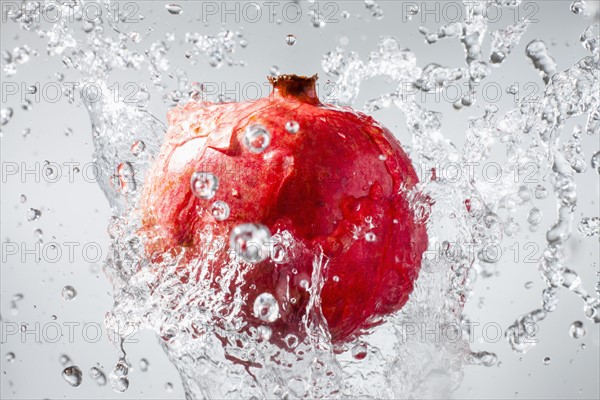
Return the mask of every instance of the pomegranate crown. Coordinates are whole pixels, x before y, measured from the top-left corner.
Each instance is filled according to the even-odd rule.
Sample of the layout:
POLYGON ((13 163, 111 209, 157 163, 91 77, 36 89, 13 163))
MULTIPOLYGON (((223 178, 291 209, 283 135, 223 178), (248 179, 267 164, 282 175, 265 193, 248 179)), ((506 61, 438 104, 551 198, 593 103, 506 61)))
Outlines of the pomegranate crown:
POLYGON ((313 104, 320 104, 317 94, 316 87, 316 82, 318 78, 317 74, 310 77, 296 75, 294 74, 286 74, 268 78, 273 88, 273 93, 282 97, 291 98, 313 104))

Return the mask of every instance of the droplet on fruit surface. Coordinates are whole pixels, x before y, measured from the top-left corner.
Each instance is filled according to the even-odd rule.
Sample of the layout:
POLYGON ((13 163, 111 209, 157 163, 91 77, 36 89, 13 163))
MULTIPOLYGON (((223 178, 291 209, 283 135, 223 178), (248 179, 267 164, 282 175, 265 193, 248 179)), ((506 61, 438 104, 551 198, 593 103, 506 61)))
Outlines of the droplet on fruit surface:
POLYGON ((197 197, 201 199, 208 200, 214 197, 218 188, 219 181, 217 177, 213 174, 209 172, 194 172, 191 177, 190 182, 191 189, 193 194, 197 197))
POLYGON ((229 216, 230 214, 230 210, 229 206, 226 202, 222 201, 217 201, 211 205, 211 213, 213 217, 216 221, 222 221, 226 220, 229 216))
POLYGON ((569 329, 569 333, 571 337, 575 339, 579 339, 586 335, 586 330, 584 327, 583 323, 580 321, 574 321, 571 325, 569 329))
POLYGON ((259 124, 255 124, 247 127, 244 134, 243 141, 244 146, 251 152, 257 154, 262 152, 269 146, 271 139, 269 132, 263 126, 259 124))
POLYGON ((253 263, 259 262, 264 260, 268 257, 270 252, 269 245, 271 238, 270 230, 265 225, 250 223, 246 223, 237 226, 232 229, 230 236, 230 250, 234 251, 236 255, 246 262, 253 263))
POLYGON ((367 232, 365 235, 365 240, 368 242, 375 242, 377 239, 376 235, 372 232, 367 232))
POLYGON ((253 309, 255 316, 263 321, 268 322, 272 322, 276 321, 279 317, 279 307, 278 303, 272 294, 268 293, 262 293, 255 299, 253 309))
POLYGON ((295 44, 296 42, 296 37, 292 34, 288 34, 286 37, 286 43, 291 46, 295 44))
POLYGON ((298 122, 294 121, 288 121, 287 123, 286 121, 285 127, 286 131, 291 134, 294 134, 298 132, 300 127, 298 122))
POLYGON ((62 373, 63 378, 69 385, 73 387, 77 387, 81 385, 82 381, 82 373, 78 366, 71 366, 66 368, 65 368, 62 373))

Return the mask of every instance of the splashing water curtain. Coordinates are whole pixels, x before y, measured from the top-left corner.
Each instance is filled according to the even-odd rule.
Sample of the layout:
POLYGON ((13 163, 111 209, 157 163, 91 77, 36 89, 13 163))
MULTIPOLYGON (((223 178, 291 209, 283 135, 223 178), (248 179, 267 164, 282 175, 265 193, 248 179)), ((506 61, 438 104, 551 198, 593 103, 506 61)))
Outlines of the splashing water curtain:
MULTIPOLYGON (((544 3, 531 1, 541 12, 536 26, 524 2, 491 0, 455 2, 462 17, 436 24, 427 19, 428 3, 338 2, 288 2, 302 17, 292 24, 282 10, 267 13, 264 5, 238 3, 239 8, 271 20, 268 44, 281 54, 265 56, 256 25, 211 20, 201 2, 137 3, 133 10, 111 1, 26 2, 4 11, 3 32, 19 36, 20 46, 2 52, 3 79, 15 79, 31 64, 59 60, 61 67, 47 67, 55 81, 76 80, 77 85, 65 90, 74 113, 88 111, 97 183, 110 204, 109 247, 103 270, 112 285, 114 303, 103 322, 116 349, 112 366, 87 365, 63 355, 56 378, 81 391, 90 380, 103 389, 125 392, 136 386, 136 373, 150 373, 157 361, 132 360, 124 333, 132 327, 151 330, 180 375, 186 398, 234 399, 307 398, 444 398, 460 387, 467 366, 499 366, 503 358, 494 350, 505 345, 516 359, 534 354, 542 368, 558 368, 558 357, 533 352, 560 306, 559 295, 576 297, 580 308, 557 335, 572 342, 597 341, 600 318, 600 283, 581 278, 598 269, 598 260, 590 261, 600 235, 598 200, 600 105, 598 7, 590 2, 572 1, 550 6, 578 27, 577 47, 583 56, 565 61, 556 55, 558 46, 535 30, 544 25, 544 3), (489 320, 503 321, 501 345, 475 342, 470 310, 487 307, 479 286, 493 286, 507 269, 524 261, 518 268, 538 269, 541 280, 523 272, 510 287, 527 294, 519 305, 505 302, 489 320), (270 77, 254 87, 267 91, 250 99, 211 83, 239 79, 258 64, 261 70, 248 79, 270 77), (534 79, 539 90, 512 80, 499 91, 515 102, 486 100, 481 89, 505 72, 534 79), (312 47, 311 71, 285 59, 312 47), (399 17, 414 36, 403 38, 385 24, 399 17), (133 74, 132 92, 114 90, 125 75, 133 74), (431 51, 452 43, 458 50, 438 59, 431 51), (157 37, 155 19, 176 28, 157 37), (33 32, 45 47, 43 51, 25 43, 33 32), (585 253, 587 265, 575 262, 576 252, 585 253), (377 33, 350 32, 361 24, 377 33), (588 196, 589 189, 596 214, 588 214, 588 196), (462 89, 449 101, 445 96, 450 88, 462 89), (102 17, 89 18, 92 3, 102 17), (527 180, 532 167, 540 179, 527 180), (505 18, 490 18, 492 8, 505 18), (182 30, 188 24, 203 33, 182 30), (450 139, 448 130, 461 130, 450 139)), ((14 192, 21 225, 27 226, 39 246, 51 241, 52 232, 43 224, 57 212, 26 191, 14 192)), ((14 136, 32 142, 29 128, 13 132, 21 114, 34 115, 41 87, 26 85, 22 105, 3 102, 0 117, 3 142, 14 136)), ((63 307, 75 307, 89 296, 72 274, 56 291, 63 307)), ((4 319, 18 314, 28 300, 26 293, 13 296, 4 319)), ((21 355, 7 350, 4 358, 9 372, 21 355)), ((86 133, 62 126, 61 135, 71 138, 86 133)), ((57 177, 53 162, 41 167, 48 178, 57 177)), ((174 393, 174 380, 159 385, 166 394, 174 393)))

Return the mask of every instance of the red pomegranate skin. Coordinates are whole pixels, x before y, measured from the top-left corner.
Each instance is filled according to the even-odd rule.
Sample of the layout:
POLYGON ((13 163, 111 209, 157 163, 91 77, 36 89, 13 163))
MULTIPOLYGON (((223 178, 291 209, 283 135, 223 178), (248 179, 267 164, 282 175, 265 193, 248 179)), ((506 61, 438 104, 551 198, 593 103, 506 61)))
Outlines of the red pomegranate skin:
MULTIPOLYGON (((244 265, 245 271, 243 318, 249 326, 270 325, 276 340, 284 338, 290 333, 301 334, 309 296, 301 281, 311 282, 314 256, 322 248, 327 263, 321 295, 321 306, 333 343, 348 342, 382 320, 383 316, 401 309, 408 299, 419 272, 422 255, 428 244, 424 221, 416 222, 405 194, 419 182, 415 171, 397 139, 372 118, 349 108, 322 104, 316 94, 316 77, 283 75, 269 80, 274 88, 270 96, 254 102, 234 103, 191 102, 168 111, 168 131, 159 155, 146 180, 141 198, 142 231, 146 238, 146 252, 156 260, 164 253, 177 254, 185 250, 184 262, 200 254, 207 244, 202 242, 200 233, 209 225, 215 234, 228 238, 232 228, 243 223, 259 223, 268 227, 272 234, 287 229, 300 243, 303 250, 295 252, 287 264, 276 264, 270 258, 252 265, 244 265), (196 171, 213 172, 220 180, 214 197, 208 201, 198 198, 191 192, 190 177, 196 171), (270 292, 278 301, 280 317, 273 323, 262 322, 253 313, 253 305, 257 295, 270 292), (258 123, 267 129, 271 137, 270 145, 258 155, 250 151, 242 144, 246 127, 258 123), (211 203, 221 200, 230 206, 230 215, 225 221, 216 221, 210 211, 211 203), (287 121, 295 121, 300 125, 297 134, 289 133, 285 127, 287 121)), ((219 270, 229 259, 224 249, 209 276, 219 276, 219 270)))

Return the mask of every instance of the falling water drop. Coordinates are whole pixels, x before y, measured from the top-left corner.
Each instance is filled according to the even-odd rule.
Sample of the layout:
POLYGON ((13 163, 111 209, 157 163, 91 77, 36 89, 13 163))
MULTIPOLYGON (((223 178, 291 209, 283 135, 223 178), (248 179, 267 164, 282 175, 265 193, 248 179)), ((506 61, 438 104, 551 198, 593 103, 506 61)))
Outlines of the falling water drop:
POLYGON ((584 327, 583 323, 580 321, 575 321, 570 325, 569 332, 570 336, 575 339, 579 339, 586 335, 586 330, 584 327))
POLYGON ((75 366, 69 366, 63 370, 62 375, 63 379, 72 387, 77 387, 81 385, 82 381, 82 373, 79 367, 75 366))
POLYGON ((167 4, 165 7, 168 12, 173 15, 180 15, 183 11, 182 7, 180 5, 176 4, 167 4))
POLYGON ((296 42, 296 37, 292 34, 288 34, 285 39, 286 43, 290 46, 293 46, 296 42))
POLYGON ((63 298, 68 301, 72 300, 77 296, 77 292, 75 288, 72 286, 68 285, 63 288, 62 293, 63 298))

